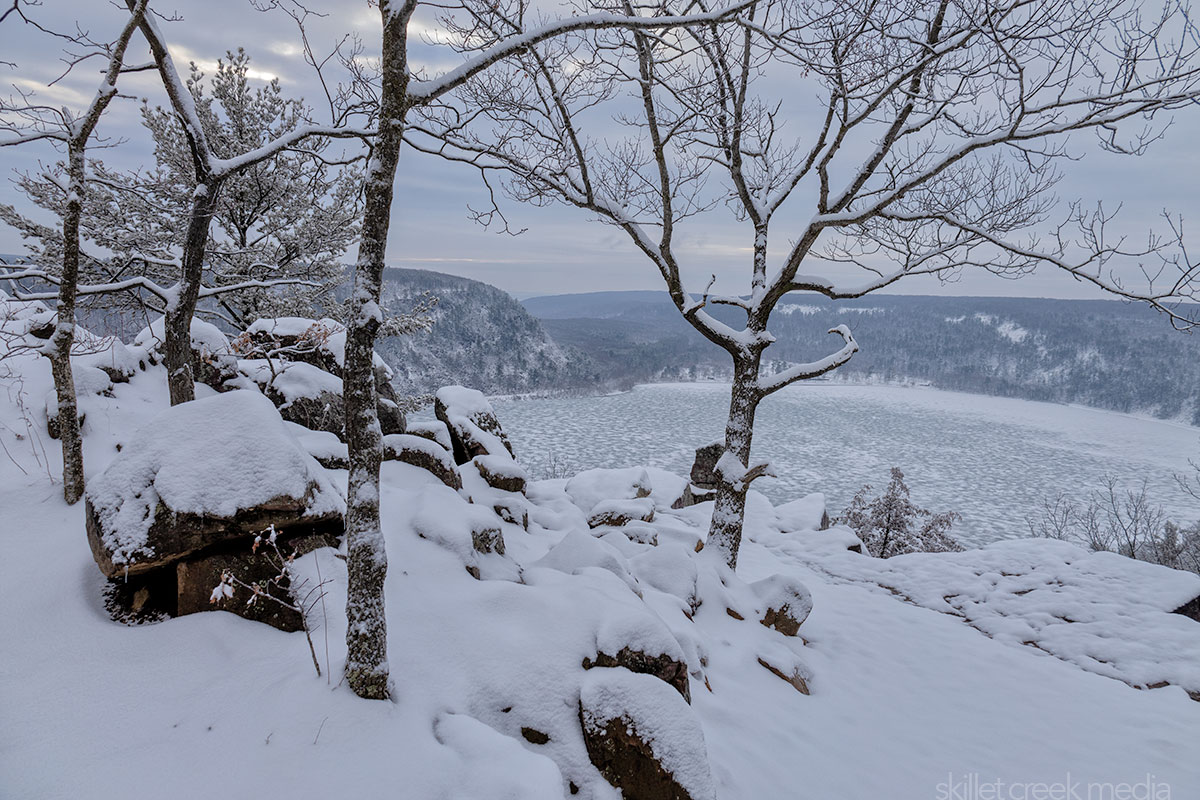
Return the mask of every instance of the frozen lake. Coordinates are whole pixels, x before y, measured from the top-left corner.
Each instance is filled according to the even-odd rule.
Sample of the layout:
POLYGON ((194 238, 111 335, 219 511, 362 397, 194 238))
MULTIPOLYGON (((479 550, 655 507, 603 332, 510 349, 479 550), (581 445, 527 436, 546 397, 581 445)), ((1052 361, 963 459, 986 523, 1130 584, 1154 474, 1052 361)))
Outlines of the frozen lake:
MULTIPOLYGON (((1153 501, 1166 506, 1176 520, 1190 522, 1200 517, 1200 506, 1177 487, 1173 475, 1189 471, 1188 458, 1200 459, 1200 428, 1092 409, 918 388, 840 385, 818 382, 788 388, 764 401, 757 416, 754 457, 771 460, 780 476, 754 484, 777 504, 818 490, 826 494, 831 515, 840 511, 864 482, 881 490, 893 465, 903 469, 915 503, 936 511, 955 510, 964 515, 954 532, 963 541, 977 543, 1026 535, 1025 517, 1040 506, 1041 499, 1062 489, 1080 498, 1110 473, 1132 488, 1146 478, 1153 501)), ((534 477, 545 477, 554 460, 574 472, 585 468, 650 465, 687 475, 696 446, 721 438, 728 400, 727 384, 650 384, 619 395, 580 398, 497 400, 493 403, 520 459, 534 477)))

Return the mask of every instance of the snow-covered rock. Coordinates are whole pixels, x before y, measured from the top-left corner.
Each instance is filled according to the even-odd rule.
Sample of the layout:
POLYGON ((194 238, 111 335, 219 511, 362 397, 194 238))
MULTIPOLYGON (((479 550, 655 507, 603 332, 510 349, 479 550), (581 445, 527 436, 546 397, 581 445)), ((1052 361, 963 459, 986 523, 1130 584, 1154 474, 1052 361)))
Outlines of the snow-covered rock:
POLYGON ((648 497, 628 499, 610 499, 602 500, 593 506, 588 518, 589 527, 596 528, 606 526, 617 527, 624 526, 634 521, 647 522, 652 522, 654 518, 654 502, 648 497))
POLYGON ((384 458, 403 462, 424 469, 435 476, 450 488, 457 490, 462 488, 462 480, 450 452, 429 439, 409 434, 388 434, 383 437, 384 458))
POLYGON ((616 668, 590 670, 581 687, 580 705, 585 741, 591 760, 608 780, 630 800, 715 800, 716 796, 709 767, 703 731, 687 703, 676 692, 654 677, 616 668))
POLYGON ((796 636, 800 627, 811 613, 813 606, 813 599, 811 593, 805 585, 794 577, 782 575, 774 575, 756 582, 751 585, 755 593, 763 603, 765 611, 760 620, 763 625, 777 630, 787 636, 796 636))
POLYGON ((481 392, 461 386, 447 386, 439 389, 435 396, 434 410, 436 416, 447 428, 450 435, 455 461, 461 465, 480 455, 513 456, 512 447, 500 424, 493 408, 481 392))
POLYGON ((828 528, 830 520, 826 508, 826 501, 824 493, 813 493, 806 496, 775 507, 775 511, 779 527, 783 532, 816 530, 824 530, 828 528))
POLYGON ((571 499, 589 517, 599 503, 612 500, 630 500, 650 497, 653 488, 647 470, 640 467, 612 469, 590 469, 579 473, 566 482, 564 489, 571 499))
POLYGON ((257 393, 238 391, 197 400, 167 409, 147 423, 99 476, 90 481, 87 493, 87 533, 97 564, 108 577, 141 573, 177 560, 220 541, 258 532, 272 525, 281 530, 299 525, 340 524, 345 508, 343 498, 316 461, 293 439, 272 403, 257 393))
POLYGON ((473 458, 471 462, 483 480, 491 487, 501 491, 515 493, 524 493, 528 482, 528 476, 525 470, 509 457, 497 455, 481 455, 473 458))
MULTIPOLYGON (((278 369, 272 371, 272 398, 279 405, 295 401, 287 398, 329 398, 336 395, 340 402, 342 391, 341 381, 345 358, 346 329, 341 323, 329 318, 318 320, 296 317, 258 319, 233 343, 233 349, 244 359, 241 363, 270 359, 276 363, 308 365, 309 369, 299 371, 293 376, 277 376, 278 369), (330 377, 322 377, 313 372, 313 368, 330 377)), ((399 398, 390 382, 392 372, 375 352, 373 358, 377 398, 377 412, 383 434, 404 433, 406 426, 405 416, 399 406, 399 398)), ((261 387, 265 381, 261 374, 252 375, 261 387)))

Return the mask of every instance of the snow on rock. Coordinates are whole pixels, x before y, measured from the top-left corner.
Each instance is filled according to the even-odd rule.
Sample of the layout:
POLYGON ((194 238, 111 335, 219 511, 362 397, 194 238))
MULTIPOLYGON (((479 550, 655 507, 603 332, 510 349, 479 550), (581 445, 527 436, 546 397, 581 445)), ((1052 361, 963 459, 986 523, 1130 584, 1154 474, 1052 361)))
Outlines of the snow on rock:
POLYGON ((783 575, 774 575, 751 584, 752 588, 765 607, 765 612, 760 621, 767 627, 775 629, 787 636, 796 636, 799 628, 811 613, 813 606, 813 598, 807 587, 795 577, 783 575))
POLYGON ((584 570, 595 569, 606 570, 621 579, 634 592, 640 595, 641 591, 625 557, 611 545, 581 531, 570 531, 542 557, 532 566, 552 569, 569 574, 578 574, 584 570))
POLYGON ((440 445, 447 451, 452 451, 453 446, 449 431, 445 423, 438 420, 414 420, 409 422, 406 433, 429 439, 440 445))
POLYGON ((520 571, 512 561, 504 558, 506 547, 500 520, 493 511, 485 507, 470 503, 449 489, 433 486, 418 499, 410 523, 417 535, 455 554, 474 578, 520 580, 520 571))
POLYGON ((271 524, 281 528, 303 523, 339 522, 346 509, 341 495, 317 463, 290 434, 275 407, 263 396, 249 392, 232 392, 178 405, 160 413, 141 429, 88 488, 88 536, 97 562, 106 575, 134 574, 170 562, 220 540, 259 531, 271 524))
POLYGON ((404 462, 428 471, 450 488, 457 490, 462 488, 462 481, 456 465, 449 451, 429 439, 406 433, 404 434, 388 434, 383 437, 384 459, 404 462))
POLYGON ((697 603, 696 590, 698 571, 691 552, 684 546, 675 542, 665 542, 655 547, 645 549, 628 561, 638 581, 680 599, 689 606, 694 608, 697 603))
POLYGON ((460 386, 449 386, 440 388, 435 396, 434 409, 436 417, 448 428, 456 463, 465 464, 477 455, 513 456, 512 447, 498 420, 494 410, 482 392, 460 386))
POLYGON ((583 666, 589 669, 595 667, 624 667, 634 672, 650 674, 675 688, 688 703, 692 702, 688 677, 688 665, 681 647, 669 628, 655 614, 644 611, 638 614, 607 615, 597 633, 595 659, 585 660, 583 666))
POLYGON ((563 779, 560 771, 552 760, 523 748, 514 738, 503 735, 484 723, 465 714, 447 713, 436 718, 433 729, 437 741, 453 750, 463 765, 446 776, 448 785, 441 796, 458 800, 497 800, 502 797, 517 800, 561 800, 563 793, 563 779))
POLYGON ((646 469, 639 467, 612 469, 592 469, 580 472, 565 483, 565 490, 572 500, 589 517, 599 503, 609 500, 630 500, 650 497, 652 490, 649 474, 646 469))
POLYGON ((471 462, 486 483, 493 488, 506 492, 521 493, 525 491, 528 480, 528 475, 522 467, 509 457, 498 455, 480 455, 473 458, 471 462))
POLYGON ((334 396, 340 401, 343 391, 343 380, 334 375, 308 363, 261 359, 243 359, 238 362, 239 369, 263 389, 278 394, 283 408, 305 398, 323 398, 334 396))
POLYGON ((590 670, 583 682, 580 697, 581 716, 587 748, 592 761, 608 780, 629 798, 659 798, 674 800, 715 800, 716 794, 709 768, 704 733, 689 705, 671 688, 652 676, 637 674, 621 668, 590 670))
POLYGON ((294 422, 285 422, 288 431, 294 436, 301 446, 323 466, 328 469, 348 469, 348 447, 336 434, 326 431, 312 430, 294 422))
POLYGON ((646 522, 652 522, 654 518, 654 502, 649 496, 631 499, 611 499, 601 500, 593 506, 588 518, 589 527, 596 528, 605 526, 620 527, 635 521, 646 522))
POLYGON ((829 527, 829 519, 826 508, 826 501, 824 493, 813 493, 804 497, 775 507, 775 511, 779 527, 783 532, 808 530, 823 530, 829 527))
MULTIPOLYGON (((190 330, 191 348, 198 353, 210 355, 230 353, 230 341, 216 326, 197 317, 192 318, 190 330)), ((148 352, 158 353, 166 340, 165 325, 165 317, 160 316, 143 329, 134 339, 134 346, 148 352)))
POLYGON ((651 493, 656 509, 669 509, 682 497, 688 486, 688 480, 664 469, 646 466, 645 470, 648 476, 651 493))
POLYGON ((139 364, 138 359, 134 352, 122 342, 114 337, 105 338, 97 347, 89 347, 87 353, 72 357, 73 367, 78 366, 94 367, 104 371, 112 382, 124 382, 138 370, 139 364))

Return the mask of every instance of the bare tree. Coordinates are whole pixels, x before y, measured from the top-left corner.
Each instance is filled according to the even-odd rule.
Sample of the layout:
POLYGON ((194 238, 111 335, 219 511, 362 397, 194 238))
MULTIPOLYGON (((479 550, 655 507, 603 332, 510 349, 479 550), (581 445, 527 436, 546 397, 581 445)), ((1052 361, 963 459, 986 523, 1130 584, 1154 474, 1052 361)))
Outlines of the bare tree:
MULTIPOLYGON (((556 202, 583 209, 624 232, 658 270, 678 311, 701 335, 730 354, 734 379, 709 542, 736 566, 747 488, 769 468, 750 461, 755 412, 762 400, 788 385, 834 370, 859 349, 845 324, 831 330, 843 343, 825 357, 769 375, 761 370, 772 310, 790 293, 807 292, 835 299, 857 298, 920 274, 952 279, 968 267, 1017 278, 1038 266, 1055 268, 1120 297, 1149 303, 1183 329, 1197 323, 1179 303, 1195 296, 1196 266, 1187 260, 1177 222, 1170 235, 1137 247, 1111 235, 1113 214, 1075 202, 1053 223, 1059 168, 1081 154, 1069 135, 1092 131, 1104 151, 1140 155, 1162 132, 1156 115, 1195 104, 1200 87, 1196 40, 1185 5, 1171 1, 1153 12, 1137 0, 997 0, 920 3, 903 0, 760 0, 731 26, 694 26, 660 35, 634 29, 529 47, 504 68, 464 83, 453 99, 408 129, 414 146, 501 177, 511 197, 535 204, 556 202), (685 286, 687 234, 724 209, 745 227, 748 282, 743 294, 715 294, 716 275, 702 288, 685 286), (804 136, 788 135, 791 128, 807 124, 804 136)), ((510 22, 497 12, 482 35, 499 36, 510 22)), ((481 35, 470 28, 461 33, 464 47, 481 35)), ((621 0, 623 13, 652 12, 621 0)))
POLYGON ((381 294, 394 185, 402 145, 412 111, 441 104, 451 91, 537 45, 577 31, 625 27, 652 30, 722 20, 749 4, 744 2, 716 11, 682 16, 653 18, 606 12, 583 14, 543 22, 525 18, 529 9, 525 2, 497 3, 490 0, 465 0, 429 6, 441 10, 442 29, 453 32, 478 27, 475 20, 492 18, 498 13, 511 11, 514 25, 500 35, 471 38, 469 47, 458 49, 464 57, 460 65, 435 78, 416 73, 408 62, 409 23, 423 4, 415 0, 379 0, 382 29, 382 52, 379 66, 377 131, 366 170, 363 219, 352 293, 344 372, 347 441, 350 461, 347 504, 348 595, 347 678, 352 689, 362 697, 385 698, 389 696, 383 585, 388 567, 379 511, 379 477, 382 449, 372 368, 374 345, 382 323, 381 294))
MULTIPOLYGON (((93 99, 82 112, 40 104, 30 95, 9 101, 0 101, 0 131, 7 135, 0 139, 0 147, 49 140, 66 149, 65 181, 60 186, 65 198, 61 208, 61 263, 58 271, 54 329, 43 351, 51 363, 57 398, 59 429, 63 458, 63 492, 66 503, 75 504, 83 495, 85 486, 82 441, 78 417, 77 400, 70 358, 76 338, 76 311, 80 258, 80 222, 87 189, 86 171, 87 149, 102 116, 117 92, 117 80, 122 70, 126 49, 145 13, 148 0, 139 0, 131 6, 131 16, 114 42, 96 42, 83 33, 65 37, 71 46, 83 51, 72 54, 68 70, 94 56, 106 57, 107 65, 103 79, 93 99)), ((21 11, 19 2, 12 9, 21 11)))

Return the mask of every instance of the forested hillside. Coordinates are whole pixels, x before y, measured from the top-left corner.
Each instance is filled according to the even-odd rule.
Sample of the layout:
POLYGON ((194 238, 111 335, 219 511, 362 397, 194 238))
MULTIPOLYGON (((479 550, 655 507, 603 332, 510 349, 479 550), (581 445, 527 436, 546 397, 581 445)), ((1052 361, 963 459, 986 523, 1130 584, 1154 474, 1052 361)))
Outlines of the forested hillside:
MULTIPOLYGON (((1200 338, 1174 331, 1167 321, 1143 306, 1110 301, 904 296, 876 296, 868 300, 835 302, 810 298, 779 306, 769 330, 778 338, 766 355, 780 362, 801 362, 824 356, 836 343, 825 332, 835 324, 849 324, 862 348, 859 353, 833 375, 835 380, 926 381, 940 388, 1049 401, 1078 403, 1116 410, 1146 412, 1162 417, 1181 417, 1200 425, 1200 338)), ((728 375, 727 356, 700 337, 679 316, 664 294, 652 292, 605 293, 531 298, 524 303, 559 343, 587 354, 596 373, 614 384, 728 375)), ((734 319, 731 310, 716 313, 734 319)))
POLYGON ((389 311, 402 312, 416 306, 427 293, 438 300, 431 312, 434 322, 431 332, 407 336, 381 338, 376 348, 395 373, 394 383, 399 391, 414 394, 426 394, 444 385, 465 383, 491 394, 538 392, 595 386, 581 359, 570 359, 535 319, 512 297, 491 285, 463 278, 425 270, 389 269, 385 272, 384 303, 389 311))

